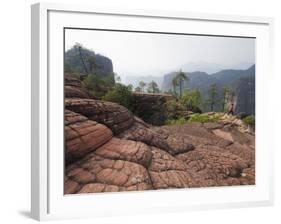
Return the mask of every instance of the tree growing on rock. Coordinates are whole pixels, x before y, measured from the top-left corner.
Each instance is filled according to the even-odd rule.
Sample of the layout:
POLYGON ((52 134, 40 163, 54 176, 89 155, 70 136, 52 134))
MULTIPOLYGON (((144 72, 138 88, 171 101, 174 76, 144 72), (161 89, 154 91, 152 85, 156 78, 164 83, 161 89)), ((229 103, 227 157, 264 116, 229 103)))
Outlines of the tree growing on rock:
POLYGON ((139 87, 140 87, 142 92, 144 92, 144 89, 146 85, 146 83, 142 81, 139 82, 139 87))
POLYGON ((150 93, 159 93, 160 92, 160 88, 159 90, 157 83, 154 81, 152 81, 149 83, 148 84, 147 92, 150 93))
POLYGON ((77 48, 78 48, 79 54, 80 59, 84 69, 86 75, 87 74, 88 76, 89 72, 85 63, 82 53, 81 48, 82 50, 82 45, 78 43, 76 43, 74 47, 77 48))
POLYGON ((74 72, 69 63, 65 62, 64 65, 64 72, 67 73, 74 73, 74 72))
POLYGON ((137 92, 141 92, 142 91, 141 87, 137 86, 139 87, 136 87, 134 91, 137 92))
POLYGON ((225 111, 226 109, 225 107, 228 103, 233 101, 233 98, 235 94, 232 88, 231 87, 226 85, 227 86, 223 86, 222 91, 222 111, 225 111))
POLYGON ((131 86, 127 86, 119 83, 117 83, 106 95, 102 97, 103 100, 117 103, 131 110, 133 109, 133 105, 134 99, 131 88, 131 86))
POLYGON ((175 95, 177 95, 176 88, 179 84, 179 82, 177 78, 178 77, 174 77, 172 80, 173 91, 175 95))
POLYGON ((181 99, 180 100, 181 103, 185 106, 187 110, 193 110, 195 108, 200 108, 202 101, 202 99, 201 94, 199 90, 186 90, 183 95, 181 99))
MULTIPOLYGON (((97 65, 96 60, 94 56, 89 56, 88 59, 89 69, 89 73, 93 74, 97 74, 97 72, 100 67, 100 66, 97 65)), ((83 63, 84 65, 85 67, 85 63, 83 63)), ((81 49, 80 52, 81 54, 81 49)))
POLYGON ((82 86, 85 90, 89 91, 92 95, 97 97, 99 98, 103 96, 109 91, 112 89, 115 83, 114 77, 112 76, 107 76, 101 77, 96 74, 89 74, 84 78, 82 82, 82 86))
POLYGON ((210 107, 210 111, 214 111, 214 106, 216 105, 217 101, 218 92, 216 84, 214 83, 215 84, 211 84, 208 91, 208 98, 207 103, 210 107))
POLYGON ((176 79, 178 80, 179 89, 180 99, 182 96, 183 88, 183 84, 185 80, 188 81, 189 79, 187 75, 183 72, 182 71, 181 69, 176 75, 176 79))
POLYGON ((133 85, 131 84, 130 84, 126 86, 128 87, 128 88, 132 93, 133 89, 133 85))

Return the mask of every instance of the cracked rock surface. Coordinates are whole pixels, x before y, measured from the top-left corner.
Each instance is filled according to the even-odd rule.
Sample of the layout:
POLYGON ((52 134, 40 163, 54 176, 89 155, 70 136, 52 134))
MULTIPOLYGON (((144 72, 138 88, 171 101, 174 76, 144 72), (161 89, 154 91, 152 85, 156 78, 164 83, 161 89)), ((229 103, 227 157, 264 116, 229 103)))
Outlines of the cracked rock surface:
POLYGON ((134 117, 131 112, 124 107, 115 103, 91 99, 71 98, 65 98, 65 108, 69 110, 80 114, 85 116, 89 119, 105 125, 113 131, 113 133, 117 134, 129 128, 134 122, 134 117))
POLYGON ((218 186, 249 185, 255 184, 255 137, 253 133, 242 132, 241 124, 237 119, 227 120, 215 123, 189 123, 182 125, 156 127, 147 124, 135 116, 124 107, 114 103, 87 98, 87 93, 82 91, 80 82, 72 78, 66 78, 66 89, 75 88, 76 94, 66 94, 65 105, 65 194, 74 194, 108 192, 153 190, 175 188, 207 187, 218 186))

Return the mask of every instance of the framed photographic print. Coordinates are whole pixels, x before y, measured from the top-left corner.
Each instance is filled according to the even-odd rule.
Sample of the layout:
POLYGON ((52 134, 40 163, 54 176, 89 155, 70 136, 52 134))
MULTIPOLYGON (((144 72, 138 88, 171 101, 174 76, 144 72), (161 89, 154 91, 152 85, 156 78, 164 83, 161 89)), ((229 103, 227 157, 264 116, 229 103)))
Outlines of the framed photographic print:
POLYGON ((112 9, 98 9, 93 7, 39 3, 32 6, 32 216, 40 220, 66 218, 107 216, 143 213, 182 211, 196 209, 269 205, 273 202, 272 142, 267 131, 270 121, 267 99, 271 83, 272 67, 272 39, 273 19, 267 18, 176 12, 112 9))

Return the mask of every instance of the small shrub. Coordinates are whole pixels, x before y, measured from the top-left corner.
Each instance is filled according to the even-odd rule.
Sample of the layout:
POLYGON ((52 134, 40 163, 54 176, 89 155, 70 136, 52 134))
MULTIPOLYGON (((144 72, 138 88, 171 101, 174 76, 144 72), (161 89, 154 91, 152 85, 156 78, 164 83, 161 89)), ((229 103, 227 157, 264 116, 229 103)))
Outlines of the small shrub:
POLYGON ((188 122, 188 120, 183 117, 181 117, 177 119, 170 119, 166 120, 165 124, 168 125, 182 125, 188 122))
POLYGON ((237 116, 239 119, 243 119, 247 117, 248 115, 248 114, 244 112, 241 112, 237 114, 237 116))
POLYGON ((178 101, 174 99, 172 100, 168 100, 164 105, 163 111, 166 117, 170 120, 176 120, 180 118, 179 113, 180 111, 184 111, 185 109, 182 104, 178 101))
POLYGON ((82 88, 89 92, 94 96, 100 99, 114 87, 114 76, 110 74, 102 76, 92 73, 94 74, 89 74, 85 77, 83 79, 82 84, 82 88))
POLYGON ((220 118, 220 116, 219 115, 215 115, 199 114, 193 114, 188 121, 189 122, 198 122, 202 123, 213 122, 217 122, 220 118))
POLYGON ((251 126, 255 126, 255 117, 252 115, 245 117, 243 120, 245 123, 251 126))
POLYGON ((130 110, 132 110, 134 105, 134 98, 131 91, 130 87, 117 83, 109 92, 107 92, 105 96, 102 97, 103 100, 117 103, 125 107, 130 110))
POLYGON ((202 102, 202 98, 201 94, 199 90, 185 90, 184 94, 183 95, 180 100, 181 104, 184 106, 185 106, 186 110, 192 111, 196 113, 201 113, 201 109, 199 107, 201 106, 202 102))

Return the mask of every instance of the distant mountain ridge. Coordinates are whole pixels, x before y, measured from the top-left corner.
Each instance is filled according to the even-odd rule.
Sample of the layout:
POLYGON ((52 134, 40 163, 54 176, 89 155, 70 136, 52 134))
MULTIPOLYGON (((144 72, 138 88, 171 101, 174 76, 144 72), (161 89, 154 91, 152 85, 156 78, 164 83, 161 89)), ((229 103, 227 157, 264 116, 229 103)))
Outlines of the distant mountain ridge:
MULTIPOLYGON (((202 94, 205 99, 207 98, 209 86, 215 83, 219 91, 220 90, 227 85, 233 88, 237 95, 237 112, 243 112, 251 114, 255 113, 255 65, 252 65, 251 67, 245 70, 236 70, 232 69, 222 70, 216 73, 210 74, 203 72, 195 71, 197 72, 186 72, 189 79, 188 81, 184 81, 183 85, 183 89, 198 89, 202 94)), ((172 72, 165 75, 164 76, 161 88, 163 92, 164 91, 172 91, 173 87, 172 84, 172 80, 175 76, 177 72, 172 72)), ((215 110, 220 110, 219 105, 215 107, 215 110)))
POLYGON ((209 74, 217 73, 218 72, 224 70, 228 70, 229 68, 237 70, 244 70, 249 68, 254 63, 241 63, 229 65, 216 63, 210 63, 202 61, 198 61, 200 62, 192 62, 186 63, 180 66, 179 66, 183 71, 188 72, 193 72, 198 71, 205 72, 209 74))

